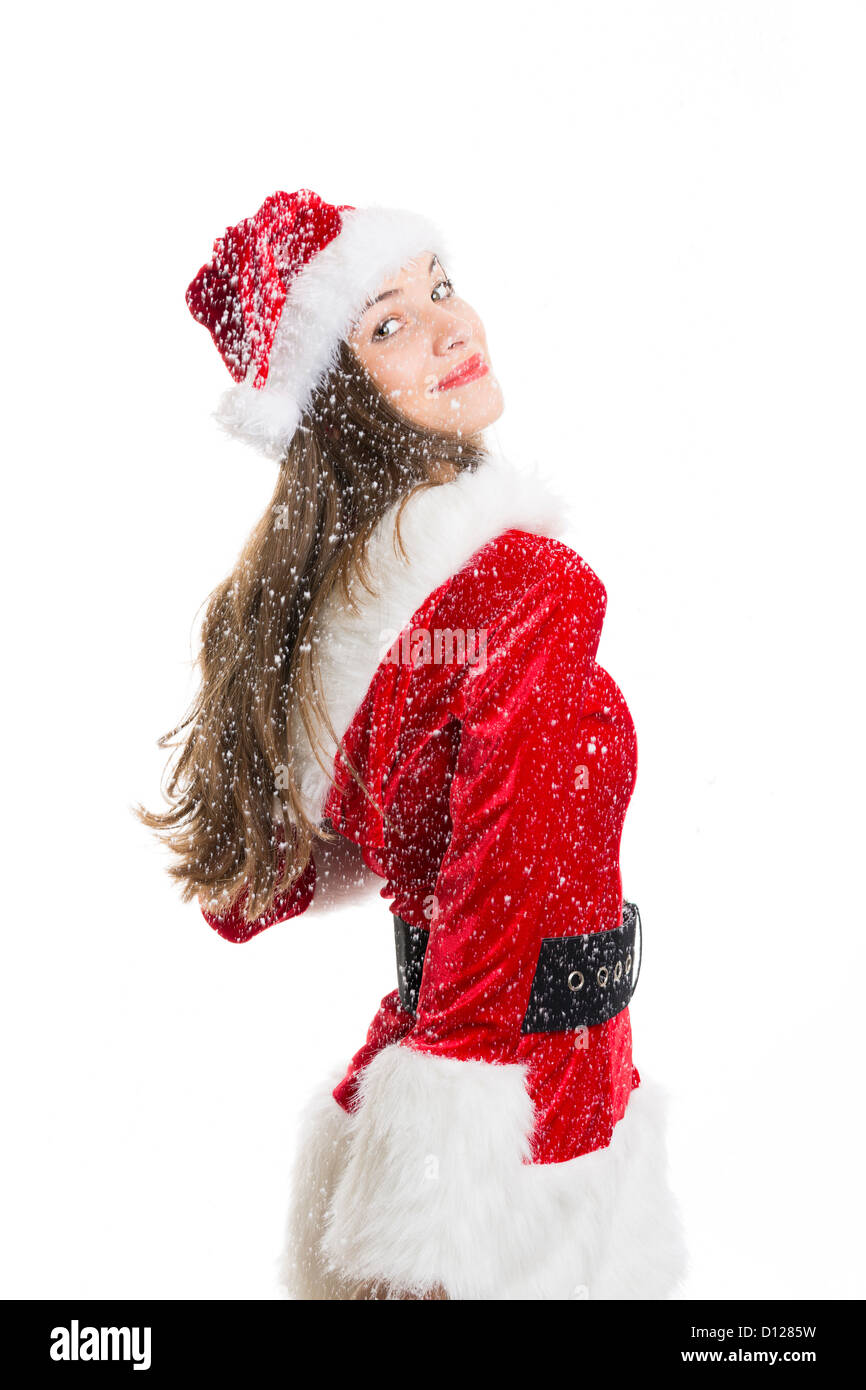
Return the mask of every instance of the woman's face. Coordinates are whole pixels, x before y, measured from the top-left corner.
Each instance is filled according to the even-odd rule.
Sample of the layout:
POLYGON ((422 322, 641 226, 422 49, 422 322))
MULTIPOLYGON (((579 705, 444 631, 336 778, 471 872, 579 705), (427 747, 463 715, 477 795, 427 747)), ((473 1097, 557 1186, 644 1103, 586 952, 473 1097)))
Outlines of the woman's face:
POLYGON ((437 256, 428 251, 407 264, 401 271, 383 282, 376 297, 356 321, 348 338, 348 345, 390 403, 414 424, 449 434, 471 434, 493 423, 503 412, 501 388, 490 366, 484 326, 473 308, 457 296, 437 256))

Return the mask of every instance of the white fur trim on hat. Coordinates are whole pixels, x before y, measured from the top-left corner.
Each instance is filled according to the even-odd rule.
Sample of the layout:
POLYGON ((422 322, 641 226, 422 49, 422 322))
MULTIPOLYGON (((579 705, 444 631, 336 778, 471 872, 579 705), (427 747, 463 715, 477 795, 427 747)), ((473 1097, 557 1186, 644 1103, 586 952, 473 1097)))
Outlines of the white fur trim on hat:
POLYGON ((342 213, 342 230, 296 275, 290 285, 269 357, 267 382, 259 389, 244 381, 225 392, 215 414, 220 425, 232 435, 248 441, 269 457, 279 460, 288 445, 319 381, 336 362, 339 348, 368 299, 374 295, 384 280, 426 250, 444 259, 448 253, 442 234, 430 220, 413 212, 372 206, 342 213))

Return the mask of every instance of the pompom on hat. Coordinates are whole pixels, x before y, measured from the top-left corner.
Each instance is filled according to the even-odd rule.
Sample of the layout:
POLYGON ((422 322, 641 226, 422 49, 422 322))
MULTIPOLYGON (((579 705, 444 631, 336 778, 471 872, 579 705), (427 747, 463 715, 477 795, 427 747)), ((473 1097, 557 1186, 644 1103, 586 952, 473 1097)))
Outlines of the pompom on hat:
POLYGON ((225 393, 215 414, 223 428, 277 460, 283 455, 316 388, 336 361, 340 343, 383 281, 425 250, 444 258, 447 250, 438 228, 422 215, 396 209, 329 204, 309 189, 275 193, 266 199, 256 214, 227 229, 215 242, 212 256, 189 285, 185 299, 195 319, 206 326, 236 384, 225 393))

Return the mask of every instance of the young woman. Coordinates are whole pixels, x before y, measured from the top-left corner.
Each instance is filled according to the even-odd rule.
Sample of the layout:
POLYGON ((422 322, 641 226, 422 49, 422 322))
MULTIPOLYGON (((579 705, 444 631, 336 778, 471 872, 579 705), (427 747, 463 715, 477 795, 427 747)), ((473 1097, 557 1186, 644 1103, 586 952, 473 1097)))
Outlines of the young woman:
POLYGON ((235 382, 221 403, 220 422, 277 461, 277 488, 232 574, 212 595, 203 624, 200 689, 168 788, 170 810, 142 816, 168 840, 185 897, 198 896, 206 919, 227 941, 242 942, 308 908, 376 882, 393 913, 398 987, 383 998, 363 1046, 308 1105, 297 1154, 286 1250, 285 1282, 292 1298, 605 1299, 670 1296, 682 1271, 682 1249, 674 1203, 667 1186, 660 1097, 633 1067, 629 1010, 640 950, 637 910, 622 899, 618 844, 636 773, 635 733, 622 693, 595 659, 607 596, 592 568, 555 536, 563 505, 544 483, 486 447, 483 434, 504 408, 481 321, 448 278, 446 246, 436 227, 412 213, 329 205, 309 190, 270 196, 255 216, 227 230, 186 293, 193 315, 208 328, 235 382))

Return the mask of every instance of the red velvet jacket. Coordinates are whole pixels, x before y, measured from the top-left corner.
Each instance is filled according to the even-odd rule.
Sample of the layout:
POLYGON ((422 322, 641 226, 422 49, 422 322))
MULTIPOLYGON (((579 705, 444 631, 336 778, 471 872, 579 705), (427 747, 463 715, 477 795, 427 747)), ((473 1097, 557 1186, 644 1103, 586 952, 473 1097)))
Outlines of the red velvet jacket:
MULTIPOLYGON (((401 522, 408 565, 393 554, 391 517, 380 523, 370 554, 380 593, 356 615, 334 603, 323 620, 323 683, 334 725, 373 799, 366 800, 337 751, 330 786, 297 730, 308 807, 358 846, 392 911, 430 933, 416 1018, 403 1011, 396 990, 387 994, 334 1096, 348 1112, 356 1107, 359 1078, 373 1058, 390 1043, 438 1059, 522 1065, 535 1116, 529 1151, 535 1163, 557 1163, 607 1145, 640 1077, 633 1065, 629 1010, 595 1027, 575 1032, 520 1034, 542 938, 615 928, 621 920, 620 837, 636 773, 636 739, 629 711, 617 685, 596 659, 606 602, 605 589, 590 567, 568 546, 546 534, 561 523, 562 505, 539 479, 517 472, 500 456, 490 455, 476 472, 412 498, 401 522)), ((314 861, 269 915, 248 926, 239 912, 207 919, 225 938, 240 941, 305 910, 315 891, 314 861)))

